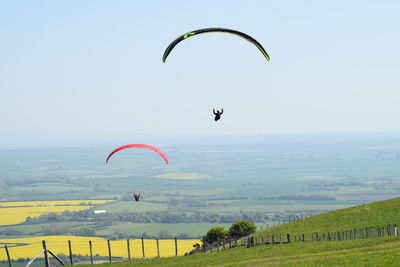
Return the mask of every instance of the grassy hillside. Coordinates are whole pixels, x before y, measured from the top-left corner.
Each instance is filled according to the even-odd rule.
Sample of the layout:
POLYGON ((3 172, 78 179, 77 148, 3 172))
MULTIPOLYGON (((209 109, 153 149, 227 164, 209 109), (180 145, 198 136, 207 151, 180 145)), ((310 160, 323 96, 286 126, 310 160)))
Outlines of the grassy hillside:
MULTIPOLYGON (((400 266, 400 236, 396 237, 387 237, 342 241, 304 242, 299 242, 288 244, 262 245, 251 248, 240 247, 215 253, 204 253, 183 257, 137 260, 133 262, 111 263, 103 264, 103 266, 123 267, 128 266, 242 266, 258 266, 271 265, 290 266, 294 265, 299 266, 400 266)), ((335 211, 308 218, 300 221, 274 227, 259 234, 283 233, 305 233, 334 231, 397 223, 400 223, 400 198, 392 199, 335 211)))
POLYGON ((395 198, 389 200, 381 201, 349 208, 339 210, 311 217, 302 220, 297 222, 293 222, 277 226, 263 232, 260 234, 284 233, 299 234, 303 233, 322 232, 347 230, 347 229, 368 227, 373 226, 400 223, 400 198, 395 198))
POLYGON ((110 263, 99 265, 100 266, 124 267, 129 266, 172 266, 176 267, 181 266, 223 266, 227 267, 240 266, 263 266, 267 265, 292 266, 294 265, 299 266, 400 266, 400 237, 395 238, 390 238, 370 239, 346 241, 314 242, 294 243, 286 245, 277 245, 259 246, 252 248, 248 248, 240 247, 220 252, 193 255, 181 257, 161 258, 142 260, 128 261, 117 263, 110 263))

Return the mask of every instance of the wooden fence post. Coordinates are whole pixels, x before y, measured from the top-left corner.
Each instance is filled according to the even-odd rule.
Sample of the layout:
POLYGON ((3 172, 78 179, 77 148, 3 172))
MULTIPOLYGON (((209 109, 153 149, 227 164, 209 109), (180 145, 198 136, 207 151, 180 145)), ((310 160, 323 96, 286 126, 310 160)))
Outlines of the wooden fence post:
POLYGON ((130 239, 127 239, 127 246, 128 260, 131 260, 131 256, 130 245, 130 239))
POLYGON ((92 246, 92 242, 93 241, 89 240, 90 255, 91 264, 93 264, 93 255, 92 246))
POLYGON ((143 235, 141 239, 142 243, 142 255, 144 259, 145 257, 145 251, 144 242, 144 238, 143 235))
POLYGON ((73 263, 72 251, 72 247, 71 242, 72 241, 68 240, 69 253, 70 263, 71 265, 75 265, 73 263))
POLYGON ((156 240, 157 254, 159 258, 160 256, 159 242, 159 241, 157 238, 156 240))
POLYGON ((11 260, 9 252, 7 245, 5 245, 5 248, 8 261, 9 267, 13 267, 12 266, 11 260))
POLYGON ((112 260, 112 256, 111 249, 110 240, 107 240, 108 247, 109 257, 109 261, 111 264, 112 260))
POLYGON ((206 240, 206 236, 203 236, 203 252, 207 252, 207 246, 206 248, 207 245, 206 240))
POLYGON ((291 243, 290 236, 290 234, 287 234, 287 237, 288 243, 291 243))
POLYGON ((178 255, 178 248, 177 239, 175 236, 175 253, 177 257, 178 255))
POLYGON ((44 240, 42 240, 42 244, 44 251, 45 262, 45 266, 48 267, 50 266, 49 263, 48 253, 46 245, 46 241, 44 240))

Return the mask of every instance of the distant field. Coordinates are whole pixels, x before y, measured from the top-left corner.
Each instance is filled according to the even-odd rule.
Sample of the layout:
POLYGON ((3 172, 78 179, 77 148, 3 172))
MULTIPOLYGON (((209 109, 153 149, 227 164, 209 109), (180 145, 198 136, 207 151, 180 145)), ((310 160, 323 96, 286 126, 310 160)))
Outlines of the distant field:
POLYGON ((282 203, 281 205, 240 205, 218 206, 213 206, 205 208, 201 208, 202 211, 213 212, 221 212, 219 213, 230 212, 250 211, 267 212, 275 213, 284 212, 319 212, 317 213, 323 212, 346 208, 350 206, 354 206, 355 205, 333 203, 328 205, 329 204, 310 204, 306 205, 302 204, 298 204, 292 203, 294 204, 286 203, 287 204, 282 203))
POLYGON ((110 200, 72 200, 70 201, 52 201, 18 202, 0 202, 0 225, 8 225, 17 224, 21 223, 25 221, 27 217, 37 217, 43 214, 54 212, 73 211, 81 211, 95 206, 89 205, 78 205, 84 203, 88 204, 90 203, 94 205, 99 204, 110 202, 110 200))
POLYGON ((168 209, 168 205, 167 204, 159 203, 151 203, 142 201, 138 202, 132 201, 121 201, 123 202, 119 202, 109 203, 107 204, 102 206, 102 209, 106 210, 108 212, 137 212, 156 211, 166 210, 168 209))
POLYGON ((47 228, 47 229, 55 227, 58 228, 67 228, 71 230, 78 229, 84 227, 96 227, 95 223, 89 222, 59 222, 55 223, 31 224, 8 225, 10 226, 4 225, 0 226, 0 230, 3 234, 4 235, 0 235, 0 244, 2 239, 31 237, 33 236, 37 237, 42 235, 43 228, 47 228), (18 233, 13 235, 9 236, 11 232, 18 233), (9 233, 7 235, 4 233, 9 233))
MULTIPOLYGON (((215 226, 221 226, 227 229, 232 225, 229 223, 218 224, 212 223, 181 223, 173 224, 151 223, 140 223, 116 222, 109 226, 99 226, 92 222, 57 222, 59 223, 36 224, 1 226, 0 230, 3 234, 0 237, 0 244, 2 238, 17 238, 37 236, 41 236, 42 235, 43 228, 49 229, 54 227, 59 229, 62 228, 67 228, 70 230, 77 230, 81 228, 87 228, 89 227, 96 231, 96 235, 110 235, 116 232, 124 234, 127 236, 132 235, 140 236, 144 233, 151 236, 157 236, 161 233, 168 234, 174 237, 183 234, 187 234, 190 236, 195 237, 204 235, 209 229, 215 226), (18 233, 11 236, 4 233, 14 232, 18 233)), ((264 223, 256 223, 258 230, 267 229, 267 227, 271 227, 278 224, 278 222, 269 221, 264 223)))
POLYGON ((209 178, 211 177, 207 174, 195 173, 169 173, 167 174, 163 174, 152 176, 150 177, 155 178, 172 179, 185 180, 200 179, 205 178, 209 178))
MULTIPOLYGON (((72 241, 73 254, 90 255, 88 240, 92 241, 94 255, 98 254, 101 256, 108 256, 107 240, 102 238, 96 237, 57 236, 44 236, 42 237, 10 239, 2 239, 0 245, 0 260, 6 260, 7 258, 4 248, 4 244, 8 245, 10 253, 11 259, 26 258, 31 258, 41 251, 42 247, 42 240, 46 240, 47 246, 49 250, 56 254, 62 253, 68 256, 68 240, 72 241)), ((127 240, 120 240, 118 241, 111 241, 112 255, 115 257, 127 257, 127 240)), ((169 239, 167 240, 159 240, 160 248, 160 253, 162 257, 174 256, 175 254, 174 239, 169 239)), ((193 249, 193 244, 201 242, 198 240, 178 240, 178 254, 182 255, 193 249)), ((146 257, 157 257, 156 240, 146 239, 144 244, 146 257)), ((141 239, 134 239, 129 242, 131 242, 131 256, 141 259, 142 255, 141 239)))
MULTIPOLYGON (((133 223, 118 222, 104 229, 96 231, 96 235, 103 235, 110 234, 115 231, 118 231, 127 234, 142 235, 140 234, 145 233, 149 235, 156 236, 161 232, 167 233, 173 236, 177 236, 182 233, 187 234, 191 236, 201 236, 206 234, 209 229, 215 226, 221 226, 228 230, 231 225, 230 223, 217 224, 215 223, 185 223, 167 224, 155 223, 151 224, 137 223, 133 223)), ((269 222, 261 223, 256 223, 258 230, 265 229, 269 226, 272 226, 273 222, 269 222)), ((278 224, 278 221, 273 223, 278 224)))

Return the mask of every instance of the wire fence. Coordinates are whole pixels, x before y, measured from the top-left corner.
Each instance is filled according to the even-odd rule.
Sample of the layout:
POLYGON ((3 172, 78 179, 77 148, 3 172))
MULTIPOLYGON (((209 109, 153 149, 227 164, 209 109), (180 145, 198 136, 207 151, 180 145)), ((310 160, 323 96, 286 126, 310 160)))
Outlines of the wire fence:
POLYGON ((297 242, 339 241, 385 237, 399 236, 397 223, 388 225, 359 228, 337 231, 304 233, 298 234, 282 233, 278 234, 258 233, 239 239, 228 239, 208 244, 204 236, 202 241, 198 240, 172 239, 147 239, 105 240, 101 238, 92 238, 65 236, 47 237, 47 240, 41 240, 37 237, 20 239, 8 239, 0 240, 0 267, 39 266, 49 266, 83 264, 91 264, 121 261, 145 258, 179 256, 199 252, 215 252, 239 246, 252 247, 259 245, 287 244, 297 242))
POLYGON ((318 232, 295 234, 286 233, 274 234, 264 234, 258 233, 239 239, 228 239, 208 244, 203 241, 204 245, 200 250, 200 248, 195 252, 215 252, 239 246, 252 247, 259 245, 287 244, 297 242, 333 241, 340 241, 362 239, 370 238, 389 237, 399 236, 398 228, 397 224, 388 224, 388 225, 349 229, 340 231, 322 232, 318 232))
POLYGON ((143 258, 164 257, 179 256, 184 255, 194 249, 194 244, 202 242, 199 240, 157 239, 145 239, 107 240, 99 238, 93 238, 89 240, 85 240, 81 237, 58 237, 58 239, 41 240, 38 238, 31 238, 22 239, 27 243, 11 243, 13 240, 0 240, 0 266, 16 267, 21 266, 52 266, 59 265, 90 264, 138 259, 143 258))

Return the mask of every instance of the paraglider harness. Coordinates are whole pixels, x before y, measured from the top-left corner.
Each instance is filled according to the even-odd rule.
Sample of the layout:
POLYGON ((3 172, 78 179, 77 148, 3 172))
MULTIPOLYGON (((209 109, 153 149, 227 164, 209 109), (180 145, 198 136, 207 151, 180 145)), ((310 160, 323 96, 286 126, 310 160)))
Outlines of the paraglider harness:
POLYGON ((135 201, 139 201, 140 199, 140 194, 133 194, 135 201))
POLYGON ((223 109, 222 107, 221 112, 219 112, 218 109, 216 113, 214 108, 213 110, 213 114, 215 115, 215 119, 213 120, 218 121, 223 113, 223 109))

